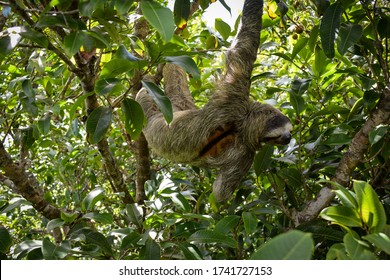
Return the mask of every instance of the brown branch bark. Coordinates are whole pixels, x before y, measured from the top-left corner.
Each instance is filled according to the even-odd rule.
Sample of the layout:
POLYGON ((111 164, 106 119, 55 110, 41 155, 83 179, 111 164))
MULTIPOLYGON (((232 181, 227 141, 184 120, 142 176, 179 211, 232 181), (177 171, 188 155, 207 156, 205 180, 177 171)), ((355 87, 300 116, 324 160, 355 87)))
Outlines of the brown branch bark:
MULTIPOLYGON (((350 185, 351 175, 354 170, 362 160, 369 147, 369 133, 379 125, 382 124, 388 124, 390 120, 390 86, 389 86, 383 90, 381 98, 378 103, 376 108, 372 113, 366 122, 353 138, 348 150, 344 155, 339 164, 332 181, 347 187, 350 185)), ((321 210, 328 206, 331 201, 334 197, 334 194, 330 185, 326 186, 318 193, 316 198, 308 203, 302 211, 292 210, 291 217, 295 226, 297 226, 303 223, 311 220, 317 217, 321 210)))
MULTIPOLYGON (((0 169, 4 171, 5 176, 14 184, 13 190, 20 194, 30 202, 31 202, 33 207, 44 216, 49 219, 60 218, 61 212, 58 208, 44 200, 44 195, 35 176, 29 173, 19 164, 14 162, 10 156, 7 152, 2 142, 0 140, 0 169)), ((3 180, 7 180, 6 178, 3 180)))

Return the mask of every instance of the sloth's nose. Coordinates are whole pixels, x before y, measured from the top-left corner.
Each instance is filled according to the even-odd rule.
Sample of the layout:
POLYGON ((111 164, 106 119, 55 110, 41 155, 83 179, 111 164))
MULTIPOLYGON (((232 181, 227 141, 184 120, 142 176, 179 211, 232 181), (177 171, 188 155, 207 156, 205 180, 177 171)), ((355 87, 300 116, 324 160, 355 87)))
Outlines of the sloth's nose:
POLYGON ((286 145, 290 143, 292 137, 290 132, 283 134, 280 138, 281 142, 280 140, 281 144, 286 145))

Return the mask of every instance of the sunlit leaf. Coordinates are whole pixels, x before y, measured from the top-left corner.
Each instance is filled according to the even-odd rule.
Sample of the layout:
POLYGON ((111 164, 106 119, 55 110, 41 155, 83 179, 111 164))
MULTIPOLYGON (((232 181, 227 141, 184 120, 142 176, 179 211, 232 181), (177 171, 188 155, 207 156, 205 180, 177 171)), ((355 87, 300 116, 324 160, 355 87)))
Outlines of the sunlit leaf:
POLYGON ((143 110, 140 104, 134 100, 132 99, 127 98, 122 101, 121 107, 124 113, 125 117, 125 128, 127 132, 133 140, 139 138, 137 137, 141 134, 145 118, 143 110))
POLYGON ((103 199, 104 195, 104 190, 101 188, 95 188, 95 189, 88 193, 82 201, 81 206, 82 206, 82 210, 85 211, 92 210, 97 202, 103 199))
POLYGON ((175 27, 173 15, 170 9, 165 7, 158 3, 154 1, 148 0, 142 0, 141 3, 141 9, 143 14, 147 20, 160 34, 164 41, 169 42, 172 37, 174 33, 174 27, 175 27))
POLYGON ((165 119, 168 124, 172 122, 173 118, 173 111, 171 102, 167 96, 165 96, 164 92, 156 85, 154 83, 150 82, 143 81, 142 83, 144 87, 145 87, 149 94, 153 99, 162 113, 165 119))
POLYGON ((325 219, 332 222, 351 227, 360 227, 362 226, 362 222, 356 209, 344 206, 331 206, 321 211, 320 216, 325 219))
POLYGON ((206 230, 199 230, 191 235, 188 240, 188 241, 198 243, 204 243, 209 244, 218 243, 226 245, 230 247, 235 248, 237 247, 237 241, 232 238, 221 233, 216 231, 206 230))
POLYGON ((273 238, 260 247, 251 257, 250 259, 255 260, 307 260, 311 259, 312 253, 314 249, 314 243, 310 233, 306 233, 296 230, 292 230, 290 231, 279 235, 273 238))

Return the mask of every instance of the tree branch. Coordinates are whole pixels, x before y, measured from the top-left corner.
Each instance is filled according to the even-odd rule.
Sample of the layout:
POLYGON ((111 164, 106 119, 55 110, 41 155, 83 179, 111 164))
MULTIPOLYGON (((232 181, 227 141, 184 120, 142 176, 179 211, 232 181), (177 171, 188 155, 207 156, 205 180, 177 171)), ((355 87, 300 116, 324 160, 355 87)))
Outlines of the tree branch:
MULTIPOLYGON (((350 185, 351 174, 357 166, 362 160, 369 147, 369 133, 379 125, 382 124, 388 124, 390 120, 390 85, 383 90, 381 98, 378 103, 376 108, 366 122, 353 138, 348 150, 344 155, 339 164, 332 181, 347 187, 350 185)), ((328 206, 330 202, 334 197, 334 194, 330 185, 323 187, 320 191, 315 199, 307 203, 306 207, 300 212, 294 209, 291 212, 291 217, 295 226, 297 226, 303 223, 311 220, 317 217, 321 210, 328 206)))
MULTIPOLYGON (((14 186, 13 190, 20 194, 30 202, 31 202, 33 207, 44 216, 49 219, 60 218, 61 212, 58 208, 53 205, 49 203, 44 199, 44 195, 35 176, 25 171, 25 169, 18 164, 13 162, 10 156, 6 151, 4 147, 2 142, 0 140, 0 167, 4 172, 6 177, 13 182, 14 186)), ((9 181, 6 185, 10 186, 9 181)))

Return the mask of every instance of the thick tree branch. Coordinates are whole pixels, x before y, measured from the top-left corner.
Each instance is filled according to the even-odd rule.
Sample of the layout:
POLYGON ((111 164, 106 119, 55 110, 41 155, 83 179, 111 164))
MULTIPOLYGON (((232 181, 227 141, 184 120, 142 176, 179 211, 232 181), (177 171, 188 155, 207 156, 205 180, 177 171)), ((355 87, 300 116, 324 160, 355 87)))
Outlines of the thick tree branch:
MULTIPOLYGON (((344 155, 339 164, 332 181, 347 187, 350 183, 352 173, 357 166, 362 160, 369 147, 369 133, 379 125, 382 124, 388 124, 390 120, 390 86, 384 89, 384 90, 375 110, 374 110, 369 118, 363 126, 354 137, 350 145, 348 150, 344 155)), ((291 217, 295 225, 296 226, 316 218, 322 209, 329 205, 330 201, 335 197, 331 186, 326 186, 318 193, 315 199, 307 203, 306 207, 301 211, 299 212, 293 209, 291 217)))
MULTIPOLYGON (((58 208, 44 200, 44 195, 42 190, 39 186, 39 184, 35 177, 31 174, 25 171, 25 169, 18 164, 13 161, 10 156, 6 151, 2 142, 0 140, 0 169, 3 170, 6 177, 13 182, 14 186, 13 190, 20 194, 30 202, 31 202, 33 207, 44 216, 49 219, 60 218, 61 212, 58 208)), ((9 185, 9 180, 8 184, 5 185, 9 185)))

